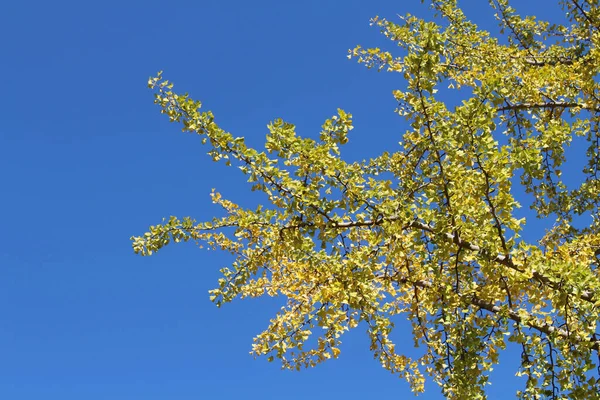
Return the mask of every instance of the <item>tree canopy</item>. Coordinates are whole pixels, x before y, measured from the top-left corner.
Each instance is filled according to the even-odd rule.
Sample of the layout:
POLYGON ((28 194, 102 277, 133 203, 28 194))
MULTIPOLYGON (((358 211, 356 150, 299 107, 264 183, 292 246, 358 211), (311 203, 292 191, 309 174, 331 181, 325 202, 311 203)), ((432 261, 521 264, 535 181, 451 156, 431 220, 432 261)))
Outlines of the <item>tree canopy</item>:
POLYGON ((399 113, 409 124, 397 149, 385 149, 376 157, 360 162, 345 161, 341 153, 352 129, 352 115, 342 110, 324 122, 318 139, 299 137, 293 124, 277 118, 269 124, 264 149, 250 148, 243 139, 220 128, 210 111, 201 111, 201 103, 186 94, 178 94, 161 74, 148 80, 162 112, 188 132, 199 134, 214 160, 237 166, 251 184, 251 190, 264 193, 264 203, 253 210, 231 202, 213 190, 212 200, 226 211, 226 216, 199 223, 190 217, 170 217, 132 240, 134 252, 148 256, 170 243, 190 240, 232 253, 234 260, 209 296, 218 307, 239 297, 282 296, 287 304, 254 340, 252 354, 281 362, 284 368, 299 369, 338 357, 343 333, 358 326, 367 328, 373 353, 384 368, 409 381, 414 392, 422 392, 426 375, 439 384, 446 398, 484 399, 489 372, 506 346, 517 346, 522 356, 514 371, 524 379, 518 398, 600 398, 599 268, 600 244, 600 84, 600 7, 597 0, 560 0, 566 19, 553 23, 519 15, 507 0, 489 0, 501 30, 497 38, 470 21, 455 0, 429 0, 436 16, 430 21, 410 15, 391 20, 376 17, 372 21, 396 47, 394 51, 356 46, 348 55, 367 67, 402 74, 404 86, 393 91, 399 113), (520 201, 531 204, 532 215, 551 222, 539 241, 524 240, 529 224, 516 214, 520 201), (394 320, 409 318, 415 345, 422 350, 420 357, 409 357, 401 346, 394 343, 394 320), (579 176, 563 176, 571 142, 586 142, 586 164, 579 176), (450 91, 463 100, 452 108, 445 99, 450 91))

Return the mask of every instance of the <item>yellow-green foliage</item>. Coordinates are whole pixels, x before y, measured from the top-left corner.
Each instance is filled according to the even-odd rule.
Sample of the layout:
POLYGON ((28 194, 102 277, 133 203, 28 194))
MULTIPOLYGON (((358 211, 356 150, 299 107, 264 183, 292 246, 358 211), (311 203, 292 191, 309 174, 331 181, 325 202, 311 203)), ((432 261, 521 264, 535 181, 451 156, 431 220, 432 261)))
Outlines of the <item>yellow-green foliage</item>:
POLYGON ((600 8, 597 0, 561 0, 568 24, 555 26, 531 17, 521 18, 506 0, 490 0, 505 39, 499 40, 470 22, 454 0, 431 0, 438 22, 430 22, 408 15, 395 22, 377 18, 372 21, 399 49, 398 54, 357 46, 348 56, 370 67, 402 74, 406 85, 394 92, 399 112, 411 123, 398 150, 364 162, 347 163, 340 155, 340 146, 347 142, 353 116, 341 110, 324 124, 319 141, 298 137, 292 124, 278 119, 271 123, 263 151, 248 147, 242 139, 220 129, 210 112, 200 112, 200 102, 175 92, 160 74, 148 82, 162 111, 186 130, 201 135, 213 159, 237 165, 254 188, 265 193, 265 205, 254 210, 242 208, 213 192, 213 201, 225 208, 228 216, 203 223, 174 217, 151 228, 144 236, 132 238, 135 252, 147 256, 173 241, 203 241, 236 257, 210 296, 218 306, 237 297, 283 296, 288 304, 254 340, 253 354, 280 360, 286 368, 301 369, 338 356, 342 333, 360 324, 367 327, 373 353, 383 367, 408 380, 416 393, 422 391, 426 374, 439 384, 447 398, 484 399, 487 375, 509 341, 523 354, 514 371, 525 378, 519 398, 600 398, 598 352, 600 221, 598 215, 600 196, 599 72, 600 66, 600 8), (530 243, 519 238, 528 224, 514 215, 518 206, 510 186, 521 184, 531 199, 533 212, 554 225, 539 242, 530 243), (588 142, 587 161, 579 187, 567 186, 560 170, 566 159, 565 149, 577 135, 588 142), (390 339, 394 318, 410 318, 415 343, 424 350, 421 358, 411 359, 390 339), (461 88, 462 104, 450 110, 440 98, 442 92, 461 88), (573 218, 591 214, 586 227, 574 228, 573 218))

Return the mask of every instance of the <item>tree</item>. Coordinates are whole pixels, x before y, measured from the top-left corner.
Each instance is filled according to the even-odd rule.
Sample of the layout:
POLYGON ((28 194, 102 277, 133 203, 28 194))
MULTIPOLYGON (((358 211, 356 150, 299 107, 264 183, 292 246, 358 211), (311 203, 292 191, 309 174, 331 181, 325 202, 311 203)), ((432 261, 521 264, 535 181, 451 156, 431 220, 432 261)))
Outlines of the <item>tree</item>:
POLYGON ((355 47, 348 55, 369 68, 403 73, 406 87, 394 91, 399 113, 411 124, 398 148, 363 162, 345 162, 340 150, 352 128, 352 116, 342 110, 324 123, 318 140, 297 136, 292 124, 278 119, 270 123, 264 150, 254 149, 218 126, 211 111, 200 111, 201 103, 184 94, 176 94, 161 74, 148 80, 163 114, 183 126, 183 131, 200 134, 213 159, 237 165, 252 184, 252 190, 265 193, 265 205, 248 210, 212 192, 213 202, 222 206, 228 215, 206 222, 171 217, 133 240, 134 252, 148 256, 171 242, 194 240, 231 253, 235 259, 210 295, 217 307, 238 297, 283 296, 287 305, 254 340, 253 353, 279 359, 285 368, 310 367, 338 355, 342 333, 359 325, 367 326, 372 351, 383 367, 408 380, 415 392, 422 391, 426 373, 441 386, 444 396, 461 399, 484 398, 487 373, 509 341, 521 349, 521 361, 516 373, 526 378, 519 398, 600 398, 599 318, 600 194, 600 86, 596 80, 600 69, 600 7, 596 0, 560 0, 568 23, 554 24, 519 15, 505 0, 489 0, 499 23, 501 38, 477 28, 453 0, 430 0, 436 18, 430 22, 409 15, 396 22, 378 18, 372 20, 386 37, 399 46, 398 55, 376 48, 355 47), (538 242, 528 242, 521 237, 528 224, 514 214, 519 205, 511 188, 521 186, 536 216, 553 224, 538 242), (392 342, 393 321, 401 314, 411 319, 414 344, 424 350, 419 358, 409 358, 392 342), (578 180, 560 174, 567 160, 566 148, 574 141, 587 141, 587 164, 578 180), (443 100, 445 92, 459 90, 464 102, 451 110, 443 100))

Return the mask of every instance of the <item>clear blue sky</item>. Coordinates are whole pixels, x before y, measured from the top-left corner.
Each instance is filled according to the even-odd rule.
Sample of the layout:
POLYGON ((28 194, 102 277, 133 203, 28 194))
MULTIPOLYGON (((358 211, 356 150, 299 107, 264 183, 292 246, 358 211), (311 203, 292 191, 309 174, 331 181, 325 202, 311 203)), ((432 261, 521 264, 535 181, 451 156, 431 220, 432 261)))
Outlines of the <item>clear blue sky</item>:
MULTIPOLYGON (((351 158, 365 158, 394 148, 406 126, 393 112, 395 104, 390 92, 399 84, 400 75, 371 72, 346 59, 346 50, 358 44, 368 46, 388 44, 368 22, 375 14, 392 19, 406 12, 427 15, 428 11, 418 0, 394 1, 373 0, 237 1, 5 1, 0 7, 1 71, 0 166, 3 217, 0 232, 0 398, 13 400, 130 399, 322 399, 411 398, 407 384, 381 369, 368 350, 368 338, 360 328, 345 338, 341 358, 300 373, 281 371, 278 365, 248 356, 252 337, 264 328, 280 302, 271 300, 238 301, 219 310, 209 301, 207 291, 215 286, 219 269, 230 260, 222 254, 198 250, 192 245, 171 246, 150 259, 133 255, 129 239, 170 214, 208 220, 218 210, 210 201, 209 192, 214 186, 226 197, 249 205, 259 199, 249 195, 242 174, 210 161, 196 136, 186 135, 160 115, 145 81, 159 69, 182 91, 188 91, 215 113, 222 127, 258 146, 262 143, 267 123, 278 116, 296 124, 301 135, 317 135, 321 124, 340 107, 355 115, 355 127, 345 153, 351 158)), ((512 397, 517 354, 506 353, 493 376, 490 399, 512 397)), ((462 1, 470 15, 488 29, 494 29, 485 0, 462 1)), ((544 0, 527 1, 525 12, 553 12, 544 0)), ((431 383, 422 399, 440 399, 438 387, 431 383)), ((412 347, 407 330, 398 333, 398 341, 412 347)))

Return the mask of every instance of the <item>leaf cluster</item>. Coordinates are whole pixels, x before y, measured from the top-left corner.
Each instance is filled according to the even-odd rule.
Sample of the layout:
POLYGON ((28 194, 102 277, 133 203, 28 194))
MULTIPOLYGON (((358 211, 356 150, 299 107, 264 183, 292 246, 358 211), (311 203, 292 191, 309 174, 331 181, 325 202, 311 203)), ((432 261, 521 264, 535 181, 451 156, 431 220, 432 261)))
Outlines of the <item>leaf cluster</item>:
POLYGON ((448 399, 484 398, 489 373, 507 346, 518 346, 522 357, 516 373, 525 379, 518 398, 599 398, 600 388, 598 323, 600 306, 598 260, 600 252, 600 143, 599 124, 600 8, 595 0, 561 0, 569 24, 555 24, 519 15, 507 0, 489 0, 505 40, 497 39, 471 22, 455 0, 430 0, 437 18, 430 22, 408 14, 396 22, 374 17, 373 22, 397 48, 394 52, 356 46, 348 55, 368 67, 402 74, 405 86, 394 91, 398 113, 410 123, 398 149, 361 162, 345 162, 340 152, 352 128, 352 115, 340 110, 324 123, 318 140, 298 136, 292 123, 277 119, 269 124, 264 150, 254 149, 218 126, 212 113, 185 94, 177 94, 160 74, 148 81, 162 112, 188 132, 200 134, 213 160, 236 166, 246 175, 252 190, 265 193, 264 205, 248 210, 212 192, 213 199, 227 214, 206 223, 172 217, 133 240, 134 252, 148 256, 171 242, 194 240, 232 253, 234 260, 210 295, 218 306, 239 297, 283 296, 287 303, 254 340, 252 354, 280 360, 285 368, 301 369, 339 356, 342 334, 359 326, 366 327, 375 358, 389 371, 408 380, 414 392, 424 391, 425 375, 437 382, 448 399), (522 186, 537 218, 549 220, 554 226, 537 242, 522 239, 528 223, 515 212, 521 206, 514 196, 514 185, 522 186), (577 184, 563 174, 568 148, 575 139, 587 142, 586 165, 577 184), (420 357, 409 357, 404 346, 393 342, 394 323, 399 317, 411 320, 414 345, 422 350, 420 357), (451 109, 444 99, 450 90, 464 97, 462 103, 451 109))

